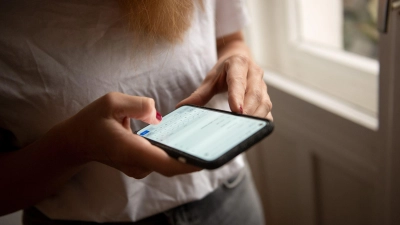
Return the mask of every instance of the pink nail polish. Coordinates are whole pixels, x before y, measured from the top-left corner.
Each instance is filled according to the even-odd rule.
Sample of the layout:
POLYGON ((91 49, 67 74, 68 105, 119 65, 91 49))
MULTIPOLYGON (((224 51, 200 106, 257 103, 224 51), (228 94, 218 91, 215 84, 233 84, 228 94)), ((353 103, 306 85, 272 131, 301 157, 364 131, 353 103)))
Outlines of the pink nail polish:
POLYGON ((243 108, 240 104, 240 113, 243 114, 243 108))
POLYGON ((162 119, 162 115, 158 112, 156 112, 156 116, 157 120, 161 121, 162 119))

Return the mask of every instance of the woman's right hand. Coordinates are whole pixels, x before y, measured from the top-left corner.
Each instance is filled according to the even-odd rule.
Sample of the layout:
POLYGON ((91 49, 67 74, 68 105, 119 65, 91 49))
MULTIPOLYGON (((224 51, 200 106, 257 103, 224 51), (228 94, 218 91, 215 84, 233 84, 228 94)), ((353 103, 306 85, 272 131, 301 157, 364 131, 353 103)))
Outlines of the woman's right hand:
POLYGON ((130 118, 138 119, 150 124, 158 124, 161 118, 157 119, 157 112, 154 105, 154 100, 150 98, 133 96, 115 92, 107 94, 93 102, 84 108, 74 116, 58 125, 55 129, 59 131, 69 148, 79 160, 84 162, 97 161, 115 168, 123 172, 127 175, 138 179, 143 178, 154 171, 166 176, 170 176, 198 171, 200 168, 182 163, 172 158, 159 148, 151 144, 145 139, 133 133, 130 127, 130 118))

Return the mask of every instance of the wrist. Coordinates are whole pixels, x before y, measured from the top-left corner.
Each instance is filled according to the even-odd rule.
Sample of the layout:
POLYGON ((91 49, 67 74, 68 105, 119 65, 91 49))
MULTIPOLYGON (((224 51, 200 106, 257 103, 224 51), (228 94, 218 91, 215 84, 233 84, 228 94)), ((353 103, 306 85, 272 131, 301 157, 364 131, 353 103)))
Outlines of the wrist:
POLYGON ((80 165, 89 162, 88 158, 86 153, 79 148, 79 141, 75 140, 76 131, 70 128, 67 121, 63 121, 52 128, 46 135, 45 140, 46 138, 54 150, 58 153, 58 155, 64 159, 64 161, 74 165, 80 165))

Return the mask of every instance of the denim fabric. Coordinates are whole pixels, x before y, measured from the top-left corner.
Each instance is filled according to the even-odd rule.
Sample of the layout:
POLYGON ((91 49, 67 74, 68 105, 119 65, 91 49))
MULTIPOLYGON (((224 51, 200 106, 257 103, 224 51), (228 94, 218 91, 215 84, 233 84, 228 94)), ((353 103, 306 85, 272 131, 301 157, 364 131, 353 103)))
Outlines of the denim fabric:
POLYGON ((234 179, 222 186, 212 193, 200 201, 192 202, 166 212, 165 214, 172 220, 170 224, 177 225, 182 225, 186 224, 195 225, 260 225, 264 224, 264 220, 261 205, 250 174, 243 174, 241 182, 237 182, 241 175, 239 174, 236 180, 234 179), (231 184, 238 184, 236 185, 229 185, 231 184))

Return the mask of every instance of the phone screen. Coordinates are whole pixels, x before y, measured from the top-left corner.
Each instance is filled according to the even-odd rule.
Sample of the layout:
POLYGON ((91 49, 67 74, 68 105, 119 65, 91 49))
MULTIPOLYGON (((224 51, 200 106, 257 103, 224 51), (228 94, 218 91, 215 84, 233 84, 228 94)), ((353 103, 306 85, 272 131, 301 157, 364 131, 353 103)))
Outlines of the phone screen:
POLYGON ((265 121, 230 114, 207 109, 194 107, 185 105, 168 114, 163 118, 161 123, 157 125, 150 125, 137 132, 137 134, 144 137, 171 147, 199 158, 207 161, 211 161, 216 159, 267 125, 265 121))

